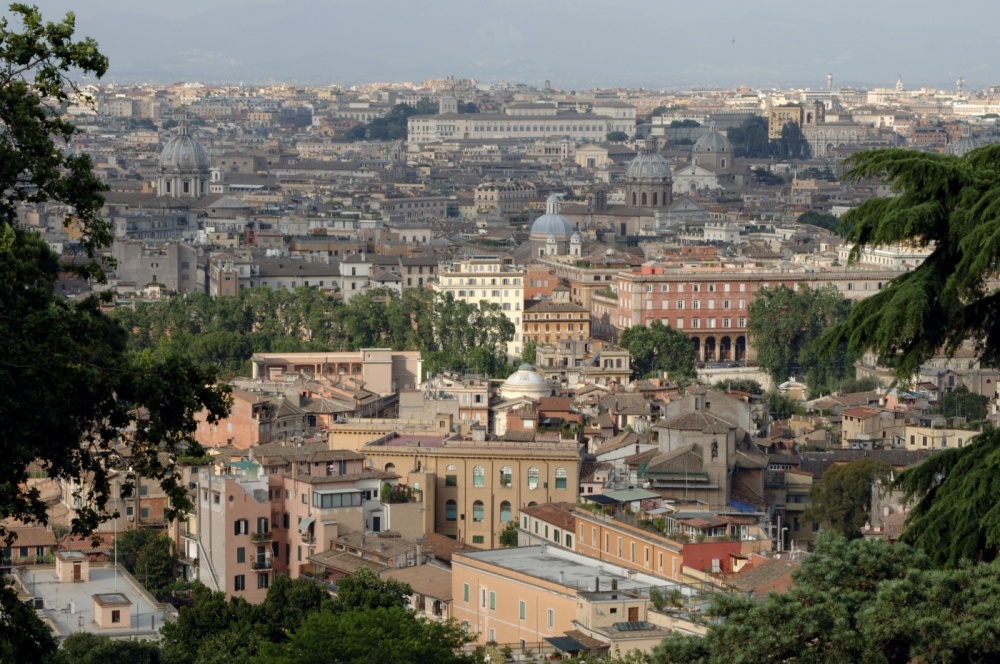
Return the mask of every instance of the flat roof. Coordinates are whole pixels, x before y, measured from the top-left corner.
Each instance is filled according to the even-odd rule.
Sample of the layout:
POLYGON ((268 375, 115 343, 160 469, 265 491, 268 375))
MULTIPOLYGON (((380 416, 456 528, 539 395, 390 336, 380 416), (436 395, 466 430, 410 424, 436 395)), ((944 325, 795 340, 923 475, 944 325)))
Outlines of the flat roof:
MULTIPOLYGON (((594 591, 595 580, 599 580, 600 590, 611 590, 613 580, 617 583, 617 589, 621 591, 647 589, 652 586, 661 587, 681 587, 673 582, 641 573, 636 573, 618 566, 552 546, 530 546, 474 552, 456 552, 453 556, 453 564, 462 564, 466 558, 480 561, 585 592, 594 591)), ((680 588, 687 594, 691 590, 680 588)))
POLYGON ((128 605, 132 604, 131 600, 123 593, 99 593, 93 595, 93 599, 99 604, 103 606, 128 605))
POLYGON ((159 638, 159 630, 166 620, 176 619, 176 612, 168 604, 166 609, 159 608, 148 599, 146 594, 129 579, 120 573, 116 576, 113 566, 93 563, 89 567, 89 581, 61 583, 56 579, 54 566, 36 566, 20 572, 21 580, 30 593, 33 589, 35 598, 42 598, 45 605, 40 617, 53 628, 56 636, 63 636, 81 631, 103 634, 113 637, 132 636, 159 638), (131 607, 131 622, 120 627, 100 629, 95 624, 94 606, 99 597, 108 597, 112 605, 117 601, 109 598, 123 598, 131 607))

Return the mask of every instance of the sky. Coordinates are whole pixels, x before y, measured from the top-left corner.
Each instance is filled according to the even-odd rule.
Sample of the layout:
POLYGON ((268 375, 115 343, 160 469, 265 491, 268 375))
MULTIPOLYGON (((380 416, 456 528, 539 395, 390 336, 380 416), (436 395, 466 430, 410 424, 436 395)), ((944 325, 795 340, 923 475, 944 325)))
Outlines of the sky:
POLYGON ((891 87, 901 75, 906 88, 933 87, 953 89, 958 76, 964 77, 966 91, 1000 84, 1000 41, 995 28, 1000 22, 1000 3, 995 0, 844 0, 828 3, 794 3, 766 0, 448 0, 34 0, 47 20, 61 18, 68 10, 76 13, 78 34, 95 38, 112 63, 105 80, 124 82, 272 83, 285 81, 309 84, 414 81, 450 75, 490 83, 502 81, 538 84, 550 79, 553 86, 565 90, 617 85, 664 90, 700 86, 825 87, 827 74, 833 74, 835 85, 891 87))

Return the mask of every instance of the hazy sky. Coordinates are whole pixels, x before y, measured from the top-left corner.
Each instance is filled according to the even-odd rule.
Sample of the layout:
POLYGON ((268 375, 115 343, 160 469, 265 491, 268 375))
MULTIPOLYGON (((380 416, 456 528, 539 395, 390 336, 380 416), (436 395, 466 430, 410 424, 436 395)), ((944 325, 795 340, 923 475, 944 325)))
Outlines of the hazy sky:
POLYGON ((539 83, 546 79, 564 89, 617 84, 658 88, 701 85, 824 86, 827 73, 833 74, 835 83, 890 87, 901 74, 907 88, 929 86, 953 88, 956 76, 964 76, 967 89, 1000 84, 1000 1, 846 0, 825 3, 730 0, 701 1, 645 0, 35 0, 47 19, 76 12, 78 33, 94 37, 112 61, 107 80, 164 82, 190 80, 225 83, 286 81, 351 83, 374 80, 412 80, 449 75, 492 81, 539 83))

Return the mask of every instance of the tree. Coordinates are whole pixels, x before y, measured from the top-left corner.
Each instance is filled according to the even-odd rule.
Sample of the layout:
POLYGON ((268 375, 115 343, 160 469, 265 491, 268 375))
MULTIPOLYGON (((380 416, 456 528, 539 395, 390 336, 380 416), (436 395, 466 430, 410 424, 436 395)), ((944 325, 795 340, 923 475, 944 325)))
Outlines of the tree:
POLYGON ((804 412, 798 402, 776 390, 772 389, 763 396, 768 405, 768 411, 772 419, 777 420, 782 420, 789 419, 792 415, 801 414, 804 412))
POLYGON ((476 657, 460 653, 461 648, 472 639, 455 621, 439 622, 416 618, 413 613, 401 607, 376 606, 372 607, 359 607, 351 611, 319 612, 311 614, 297 631, 284 644, 267 644, 253 661, 257 664, 316 664, 382 662, 393 662, 399 664, 422 664, 430 662, 445 664, 473 663, 476 657))
POLYGON ((953 390, 946 392, 933 412, 939 413, 946 417, 963 417, 972 422, 986 420, 989 401, 987 397, 970 391, 964 384, 953 390))
MULTIPOLYGON (((29 464, 36 464, 51 478, 82 482, 81 506, 71 525, 76 533, 89 533, 108 515, 109 471, 118 462, 109 454, 115 447, 127 447, 130 466, 121 470, 141 474, 161 483, 170 501, 167 518, 190 506, 187 490, 170 471, 178 451, 194 446, 195 414, 206 408, 213 422, 228 409, 224 393, 215 386, 215 374, 176 357, 129 354, 124 329, 103 314, 96 296, 69 303, 56 293, 56 282, 64 269, 102 282, 102 252, 111 242, 110 224, 99 217, 104 186, 92 171, 89 157, 68 148, 75 129, 63 114, 53 111, 75 94, 82 95, 69 78, 75 72, 101 77, 109 65, 92 39, 74 40, 74 18, 71 13, 60 22, 45 22, 36 8, 14 3, 10 8, 11 19, 0 19, 0 177, 5 185, 0 201, 0 300, 4 302, 0 323, 0 346, 5 349, 0 374, 4 398, 0 400, 0 450, 5 461, 0 472, 0 523, 16 520, 46 523, 48 510, 36 490, 25 491, 29 464), (59 203, 73 211, 65 221, 79 233, 79 260, 65 267, 38 234, 19 225, 18 210, 23 203, 59 203)), ((23 624, 4 631, 7 645, 19 639, 20 648, 35 631, 31 625, 23 624)), ((21 612, 5 613, 5 619, 22 619, 21 612)), ((16 660, 38 659, 22 650, 16 660)), ((34 641, 41 651, 48 644, 34 641)), ((0 525, 0 536, 9 534, 0 525)))
MULTIPOLYGON (((670 636, 652 652, 653 664, 733 662, 733 664, 798 662, 909 662, 906 658, 887 659, 883 651, 884 640, 872 637, 873 623, 880 621, 869 613, 882 588, 917 571, 926 570, 929 562, 925 556, 904 545, 890 545, 882 541, 859 539, 850 542, 832 533, 822 533, 817 540, 815 552, 803 559, 800 569, 793 574, 794 586, 787 594, 770 594, 762 603, 734 595, 716 595, 709 611, 710 616, 720 619, 710 622, 706 637, 670 636)), ((911 644, 919 651, 920 643, 915 640, 911 644)))
MULTIPOLYGON (((983 365, 996 367, 1000 361, 1000 296, 989 286, 1000 254, 1000 238, 995 231, 1000 192, 1000 146, 990 144, 959 157, 890 149, 858 153, 848 161, 847 181, 876 180, 887 182, 895 196, 866 200, 844 216, 851 226, 845 238, 855 260, 866 247, 893 245, 929 247, 932 252, 919 266, 888 283, 884 288, 858 303, 844 322, 828 331, 821 340, 822 348, 847 343, 855 354, 868 351, 893 367, 897 380, 908 381, 925 361, 941 351, 952 352, 967 340, 974 340, 983 365)), ((1000 467, 1000 433, 991 431, 980 435, 962 448, 945 450, 898 476, 896 484, 913 503, 902 538, 927 551, 939 564, 957 565, 963 560, 994 560, 1000 550, 1000 485, 995 468, 1000 467)))
POLYGON ((182 664, 192 664, 211 655, 215 646, 226 638, 224 634, 233 630, 240 632, 267 633, 262 628, 266 621, 262 607, 251 605, 239 596, 227 601, 224 592, 215 592, 200 584, 193 589, 193 605, 181 607, 176 620, 166 622, 161 628, 161 649, 166 660, 182 664))
POLYGON ((619 345, 631 353, 633 374, 640 377, 656 372, 667 371, 671 379, 677 382, 690 381, 695 375, 695 363, 696 355, 693 344, 684 333, 656 320, 649 326, 636 326, 628 328, 620 334, 619 345))
POLYGON ((607 134, 606 139, 609 142, 622 142, 628 140, 628 136, 625 132, 619 131, 612 131, 607 134))
POLYGON ((753 116, 744 121, 741 125, 727 130, 727 136, 733 146, 734 156, 738 157, 759 158, 767 158, 771 156, 771 149, 768 132, 768 119, 758 116, 753 116))
POLYGON ((512 548, 517 547, 519 542, 517 525, 515 521, 509 521, 500 534, 500 546, 506 548, 512 548))
POLYGON ((671 121, 669 126, 672 128, 690 128, 699 127, 702 125, 700 123, 694 120, 688 119, 678 120, 671 121))
POLYGON ((774 144, 771 153, 783 159, 808 159, 811 155, 811 148, 800 127, 797 122, 789 122, 782 126, 781 137, 774 144))
POLYGON ((457 106, 458 113, 463 114, 472 114, 479 113, 479 109, 477 105, 473 102, 459 102, 457 106))
POLYGON ((837 217, 831 214, 810 210, 800 215, 797 219, 797 223, 816 226, 830 231, 834 233, 840 233, 841 220, 837 217))
POLYGON ((891 466, 880 460, 869 458, 864 458, 842 465, 834 465, 825 471, 820 481, 812 486, 809 497, 810 504, 803 516, 808 520, 817 522, 825 529, 831 529, 849 539, 861 537, 861 529, 869 519, 873 484, 877 481, 887 481, 892 470, 891 466))
POLYGON ((372 571, 363 568, 341 579, 338 583, 337 597, 334 602, 334 610, 343 611, 362 608, 396 608, 409 606, 409 598, 413 592, 410 586, 394 579, 382 580, 372 571))
POLYGON ((806 372, 811 393, 815 394, 830 393, 853 367, 854 355, 849 352, 846 342, 819 350, 812 345, 826 329, 847 319, 852 305, 833 285, 816 289, 800 285, 795 291, 782 285, 758 292, 748 309, 748 331, 753 337, 760 365, 778 384, 799 371, 806 372))
POLYGON ((68 634, 63 640, 58 655, 53 659, 53 664, 105 664, 116 661, 140 664, 159 664, 161 660, 159 648, 157 642, 132 639, 113 640, 107 636, 83 632, 68 634))
POLYGON ((536 362, 536 357, 537 343, 534 341, 527 341, 522 349, 522 354, 521 358, 523 362, 534 366, 536 362))
POLYGON ((752 395, 760 395, 764 393, 763 387, 758 381, 750 379, 726 379, 715 382, 714 389, 725 392, 730 390, 735 391, 746 392, 752 395))

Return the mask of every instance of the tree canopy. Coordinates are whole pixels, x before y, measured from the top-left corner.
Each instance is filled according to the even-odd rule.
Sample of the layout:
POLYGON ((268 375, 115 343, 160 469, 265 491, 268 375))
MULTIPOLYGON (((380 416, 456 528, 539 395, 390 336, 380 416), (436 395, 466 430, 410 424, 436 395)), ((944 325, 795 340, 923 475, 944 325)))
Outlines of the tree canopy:
POLYGON ((864 458, 842 465, 835 465, 827 469, 820 480, 811 487, 809 498, 810 504, 804 515, 808 520, 818 522, 822 528, 836 532, 850 540, 862 536, 861 528, 869 520, 873 485, 876 480, 887 481, 892 470, 891 466, 882 461, 871 458, 864 458))
POLYGON ((620 334, 619 345, 630 352, 632 359, 632 368, 635 375, 640 377, 656 372, 667 371, 672 381, 689 382, 695 375, 695 364, 696 354, 692 341, 683 333, 657 320, 649 326, 635 326, 628 328, 620 334))
POLYGON ((800 569, 793 573, 794 587, 784 595, 772 594, 759 602, 732 595, 717 596, 709 614, 722 620, 711 622, 706 637, 670 636, 653 651, 653 664, 736 664, 793 662, 872 662, 878 664, 908 664, 914 662, 994 662, 1000 655, 1000 616, 995 607, 1000 585, 995 565, 968 565, 952 570, 933 569, 929 557, 905 544, 863 539, 847 541, 831 532, 819 536, 814 553, 804 559, 800 569))
POLYGON ((941 398, 940 403, 931 411, 949 418, 956 417, 963 417, 972 422, 977 422, 985 420, 987 416, 989 400, 986 396, 970 391, 965 385, 961 385, 953 390, 946 392, 941 398))
POLYGON ((822 213, 814 210, 810 210, 801 214, 797 219, 797 223, 813 225, 830 231, 834 233, 839 233, 841 221, 838 217, 828 213, 822 213))
POLYGON ((829 346, 821 350, 815 347, 816 340, 830 327, 847 319, 853 305, 831 285, 815 289, 801 285, 795 290, 781 285, 757 292, 748 310, 748 331, 753 336, 759 364, 777 384, 785 381, 793 374, 804 372, 812 394, 830 393, 853 369, 854 355, 849 352, 846 343, 829 346))
MULTIPOLYGON (((822 336, 820 350, 847 343, 853 354, 869 351, 892 367, 898 380, 908 383, 926 360, 941 352, 952 352, 967 340, 973 340, 984 366, 997 366, 1000 361, 1000 294, 991 287, 1000 253, 1000 146, 990 144, 959 157, 898 149, 876 150, 857 154, 849 160, 846 178, 851 181, 872 180, 888 182, 894 196, 867 200, 844 215, 850 227, 844 240, 851 245, 854 259, 864 248, 894 245, 928 248, 931 253, 923 262, 856 305, 845 320, 822 336)), ((958 565, 964 560, 994 560, 1000 549, 1000 433, 989 430, 961 448, 946 449, 898 477, 896 484, 913 503, 903 538, 928 552, 939 564, 958 565)))

